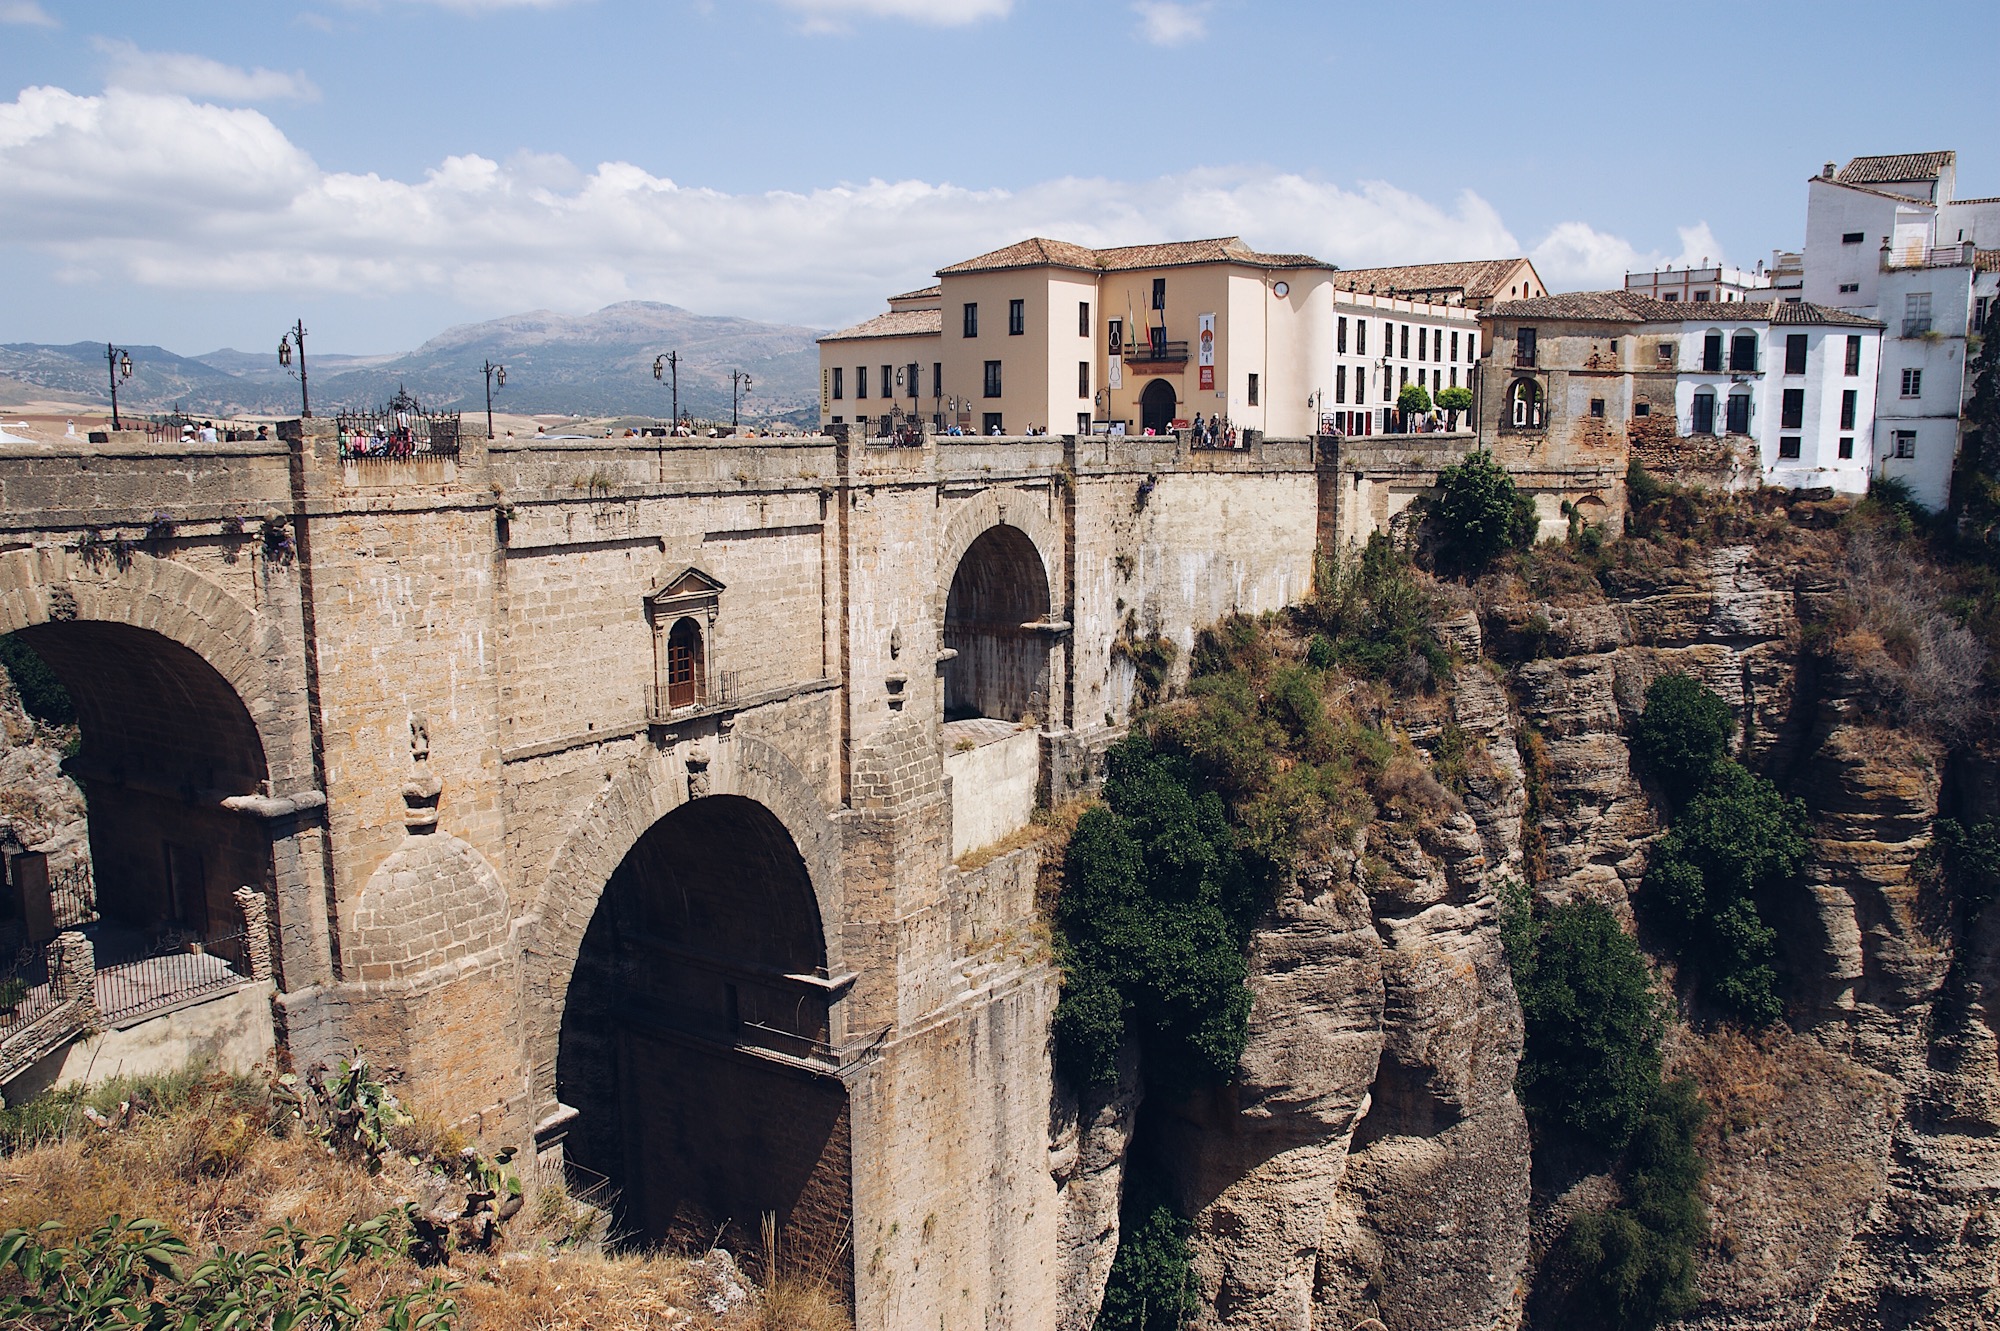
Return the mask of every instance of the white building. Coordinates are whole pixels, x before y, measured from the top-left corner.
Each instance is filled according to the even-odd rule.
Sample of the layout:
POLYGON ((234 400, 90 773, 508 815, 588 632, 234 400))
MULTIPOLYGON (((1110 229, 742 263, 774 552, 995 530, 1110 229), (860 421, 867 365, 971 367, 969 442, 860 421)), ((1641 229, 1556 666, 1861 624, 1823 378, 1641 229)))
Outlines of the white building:
POLYGON ((1905 480, 1920 500, 1934 509, 1945 505, 1960 440, 1962 406, 1970 391, 1968 335, 1980 332, 2000 296, 2000 198, 1957 199, 1954 151, 1853 158, 1843 169, 1830 162, 1809 183, 1807 230, 1796 299, 1866 314, 1885 324, 1872 455, 1875 473, 1905 480))
MULTIPOLYGON (((1330 432, 1346 435, 1389 433, 1408 423, 1400 420, 1395 404, 1404 384, 1422 385, 1434 400, 1440 388, 1471 387, 1480 336, 1478 310, 1461 305, 1435 304, 1336 289, 1332 292, 1335 335, 1332 393, 1322 418, 1330 432)), ((1472 432, 1469 411, 1451 422, 1460 432, 1472 432)))
POLYGON ((1701 267, 1667 268, 1650 272, 1628 272, 1623 289, 1669 303, 1700 304, 1770 299, 1771 280, 1761 264, 1753 271, 1707 264, 1706 259, 1701 267))
MULTIPOLYGON (((1678 371, 1674 395, 1680 434, 1691 436, 1737 436, 1755 452, 1765 483, 1791 489, 1828 487, 1843 493, 1865 493, 1870 475, 1870 445, 1875 425, 1882 324, 1864 316, 1805 303, 1754 301, 1712 303, 1699 319, 1683 316, 1673 358, 1678 371)), ((1667 360, 1665 343, 1656 354, 1667 360)))

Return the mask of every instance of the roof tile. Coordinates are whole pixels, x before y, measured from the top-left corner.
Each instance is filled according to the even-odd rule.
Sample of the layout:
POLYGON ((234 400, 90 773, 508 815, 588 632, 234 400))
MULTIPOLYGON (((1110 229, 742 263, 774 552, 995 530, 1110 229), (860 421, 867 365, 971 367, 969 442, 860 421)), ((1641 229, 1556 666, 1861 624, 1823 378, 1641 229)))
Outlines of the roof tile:
POLYGON ((1955 166, 1955 151, 1945 150, 1932 152, 1858 157, 1851 159, 1834 178, 1838 183, 1851 184, 1917 183, 1938 180, 1947 168, 1955 166))
POLYGON ((1341 270, 1335 274, 1335 284, 1342 289, 1359 292, 1368 291, 1422 294, 1448 290, 1462 290, 1468 300, 1480 300, 1496 296, 1498 287, 1525 259, 1513 258, 1341 270))
POLYGON ((909 311, 894 311, 876 316, 862 323, 818 338, 819 343, 907 336, 942 335, 942 311, 934 309, 909 311))

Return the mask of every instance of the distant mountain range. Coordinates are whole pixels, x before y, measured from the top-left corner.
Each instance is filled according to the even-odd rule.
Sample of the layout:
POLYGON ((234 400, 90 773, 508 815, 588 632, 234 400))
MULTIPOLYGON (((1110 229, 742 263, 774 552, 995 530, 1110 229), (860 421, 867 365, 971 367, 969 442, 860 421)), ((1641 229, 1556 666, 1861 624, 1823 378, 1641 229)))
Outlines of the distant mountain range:
MULTIPOLYGON (((732 370, 746 371, 754 383, 743 409, 746 419, 816 420, 818 388, 817 330, 696 314, 662 303, 623 302, 580 317, 538 311, 450 329, 407 354, 352 356, 308 353, 309 385, 315 414, 382 405, 402 386, 428 406, 484 411, 483 363, 489 359, 507 368, 506 386, 495 393, 495 408, 519 414, 668 416, 671 394, 651 376, 654 357, 676 349, 680 354, 681 409, 699 418, 728 419, 732 370)), ((180 409, 197 415, 292 414, 298 409, 298 381, 268 352, 217 351, 191 358, 152 346, 132 346, 133 377, 119 383, 120 406, 139 414, 180 409)), ((0 344, 0 397, 52 397, 101 406, 109 402, 104 346, 84 342, 68 346, 0 344)))

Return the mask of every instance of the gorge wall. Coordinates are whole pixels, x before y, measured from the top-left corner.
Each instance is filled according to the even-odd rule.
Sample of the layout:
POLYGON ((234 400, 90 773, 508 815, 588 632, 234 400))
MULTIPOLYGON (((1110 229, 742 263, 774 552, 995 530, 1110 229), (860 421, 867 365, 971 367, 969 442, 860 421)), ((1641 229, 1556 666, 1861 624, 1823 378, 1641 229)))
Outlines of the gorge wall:
MULTIPOLYGON (((1700 1138, 1712 1224, 1699 1258, 1699 1306, 1684 1325, 1708 1328, 1988 1326, 1996 1313, 1995 1202, 2000 1200, 2000 1073, 1989 993, 2000 975, 2000 923, 1959 910, 1916 866, 1940 811, 1972 821, 1993 815, 1996 781, 1977 745, 1939 735, 1959 722, 1980 663, 1935 615, 1936 588, 1877 540, 1803 504, 1755 520, 1735 541, 1634 543, 1595 579, 1557 573, 1476 583, 1444 627, 1464 661, 1434 696, 1378 696, 1383 722, 1429 753, 1453 730, 1458 797, 1384 801, 1356 838, 1300 865, 1252 940, 1250 1041, 1235 1085, 1206 1098, 1146 1108, 1166 1137, 1204 1296, 1197 1326, 1307 1331, 1520 1327, 1538 1263, 1573 1212, 1617 1199, 1611 1175, 1536 1154, 1513 1085, 1523 1026, 1498 928, 1498 888, 1508 878, 1531 882, 1538 903, 1596 899, 1651 942, 1634 903, 1663 814, 1625 739, 1653 678, 1675 670, 1698 678, 1732 706, 1742 760, 1809 804, 1812 867, 1775 907, 1788 986, 1788 1021, 1759 1034, 1694 1017, 1669 1037, 1668 1074, 1693 1077, 1712 1109, 1700 1138)), ((1069 1232, 1102 1270, 1109 1262, 1105 1178, 1131 1133, 1136 1096, 1129 1089, 1084 1107, 1083 1155, 1098 1151, 1095 1191, 1070 1186, 1069 1232)))

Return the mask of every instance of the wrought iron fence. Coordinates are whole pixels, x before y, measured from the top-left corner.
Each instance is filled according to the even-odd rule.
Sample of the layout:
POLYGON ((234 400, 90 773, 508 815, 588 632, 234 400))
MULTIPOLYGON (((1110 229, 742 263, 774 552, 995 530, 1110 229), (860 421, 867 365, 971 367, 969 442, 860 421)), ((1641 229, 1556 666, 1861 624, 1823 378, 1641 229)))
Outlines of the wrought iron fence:
POLYGON ((457 411, 426 411, 415 398, 401 390, 382 411, 342 412, 335 417, 340 459, 344 461, 388 461, 433 458, 455 458, 460 454, 461 414, 457 411))
POLYGON ((52 945, 40 947, 24 944, 11 964, 0 975, 0 1040, 26 1027, 63 1002, 60 980, 61 953, 52 945))
POLYGON ((97 1006, 105 1021, 112 1022, 164 1007, 210 992, 233 986, 248 976, 247 936, 241 931, 111 966, 100 966, 95 977, 97 1006))
POLYGON ((712 672, 690 691, 685 691, 685 686, 648 685, 647 700, 649 716, 657 721, 673 715, 706 708, 730 705, 738 701, 738 672, 734 670, 712 672))
POLYGON ((64 868, 49 870, 49 889, 54 926, 59 931, 76 928, 98 920, 97 897, 91 864, 84 860, 64 868))

